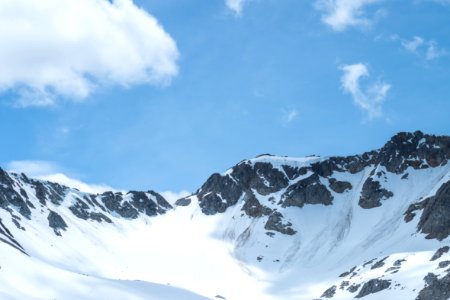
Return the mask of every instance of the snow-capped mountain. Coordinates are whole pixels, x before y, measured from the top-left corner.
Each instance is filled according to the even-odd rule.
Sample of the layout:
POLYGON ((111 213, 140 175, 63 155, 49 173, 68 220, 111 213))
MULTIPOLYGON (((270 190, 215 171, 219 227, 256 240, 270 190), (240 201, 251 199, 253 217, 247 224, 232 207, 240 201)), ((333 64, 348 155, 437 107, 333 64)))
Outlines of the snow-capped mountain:
POLYGON ((96 195, 88 194, 53 183, 31 179, 25 175, 0 171, 0 299, 171 299, 281 299, 433 299, 450 299, 450 162, 450 137, 413 133, 398 133, 380 149, 349 157, 315 157, 295 158, 266 155, 243 161, 221 174, 214 174, 191 196, 178 200, 173 207, 157 192, 108 192, 96 195))

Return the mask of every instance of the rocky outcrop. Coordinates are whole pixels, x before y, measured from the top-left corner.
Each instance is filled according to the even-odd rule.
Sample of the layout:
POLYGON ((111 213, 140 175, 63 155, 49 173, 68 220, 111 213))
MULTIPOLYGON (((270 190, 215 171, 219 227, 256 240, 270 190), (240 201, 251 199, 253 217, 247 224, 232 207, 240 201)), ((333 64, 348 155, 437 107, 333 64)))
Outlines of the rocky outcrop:
POLYGON ((382 259, 378 261, 374 264, 373 264, 371 268, 372 270, 375 269, 380 268, 385 265, 385 261, 388 257, 389 256, 385 257, 382 259))
POLYGON ((198 201, 203 213, 209 215, 213 215, 217 213, 223 213, 229 207, 235 205, 242 195, 243 193, 243 187, 228 175, 222 176, 216 173, 209 177, 197 193, 198 201))
POLYGON ((49 226, 53 229, 56 235, 61 236, 61 230, 66 230, 67 226, 66 222, 63 219, 59 214, 55 212, 50 210, 48 217, 49 226))
POLYGON ((283 215, 279 212, 274 211, 269 217, 267 222, 266 223, 264 228, 267 230, 280 232, 280 233, 288 235, 293 235, 297 232, 291 227, 293 225, 289 222, 285 223, 283 223, 283 215))
POLYGON ((369 209, 381 206, 381 200, 385 200, 393 196, 393 193, 381 187, 380 183, 378 181, 374 181, 370 176, 364 183, 362 188, 361 195, 359 201, 359 206, 365 209, 369 209))
POLYGON ((450 298, 450 273, 440 278, 436 275, 432 273, 428 273, 428 274, 424 279, 425 283, 425 287, 420 291, 416 299, 417 300, 446 300, 450 298))
POLYGON ((160 195, 152 191, 144 192, 130 191, 125 195, 120 192, 112 193, 114 192, 106 192, 100 195, 100 200, 110 212, 115 213, 124 218, 135 219, 142 213, 148 216, 154 216, 158 214, 163 214, 168 210, 172 208, 170 204, 160 195))
POLYGON ((331 205, 333 198, 330 191, 320 182, 320 178, 318 174, 314 174, 309 177, 305 179, 301 180, 294 184, 290 186, 286 191, 281 197, 282 206, 285 207, 293 206, 302 207, 306 204, 316 204, 331 205))
POLYGON ((329 181, 329 186, 334 192, 339 193, 343 193, 348 190, 352 190, 352 186, 350 182, 343 181, 339 181, 334 178, 330 178, 329 181))
POLYGON ((417 211, 423 210, 417 227, 419 232, 426 234, 426 239, 433 239, 442 240, 446 238, 450 235, 450 181, 448 181, 439 188, 435 196, 425 199, 418 203, 412 204, 405 213, 405 221, 409 221, 413 219, 417 211))
POLYGON ((47 218, 49 226, 57 235, 61 235, 62 231, 66 230, 68 226, 64 220, 57 212, 57 207, 62 205, 67 197, 67 207, 77 218, 94 221, 112 223, 111 215, 131 219, 137 218, 140 214, 144 214, 148 216, 153 216, 164 213, 173 207, 160 195, 152 191, 144 192, 131 192, 126 195, 120 193, 106 192, 101 195, 96 195, 79 192, 78 190, 69 188, 56 183, 28 178, 25 174, 8 173, 0 169, 0 208, 8 211, 11 216, 11 220, 16 227, 22 230, 26 230, 22 223, 22 219, 16 213, 27 219, 31 219, 33 211, 37 210, 41 213, 48 212, 47 218))
POLYGON ((434 261, 438 259, 444 254, 449 252, 450 248, 449 246, 446 246, 439 248, 433 255, 431 259, 430 260, 430 261, 434 261))
POLYGON ((356 268, 356 266, 355 266, 350 269, 350 270, 343 273, 338 276, 342 278, 345 277, 346 277, 354 272, 356 268))
POLYGON ((249 192, 245 194, 244 199, 244 204, 242 208, 243 211, 249 216, 255 218, 270 215, 273 211, 269 208, 260 204, 260 203, 252 192, 249 192))
POLYGON ((327 289, 321 296, 321 298, 331 298, 335 295, 337 287, 334 284, 333 286, 327 289))
POLYGON ((245 190, 251 189, 262 195, 268 195, 278 191, 288 186, 289 181, 283 172, 273 167, 271 163, 263 162, 258 162, 251 164, 244 162, 233 167, 232 171, 233 177, 240 185, 245 190))
POLYGON ((365 283, 364 284, 359 292, 355 297, 356 298, 361 298, 367 296, 367 295, 376 293, 388 288, 392 285, 390 280, 385 280, 377 278, 378 279, 372 279, 365 283))
MULTIPOLYGON (((81 219, 88 220, 93 220, 99 222, 100 222, 104 221, 108 223, 112 223, 111 219, 102 213, 98 212, 92 211, 93 205, 90 206, 83 201, 82 199, 77 197, 74 202, 76 202, 74 204, 69 207, 70 211, 77 217, 81 219)), ((89 198, 85 196, 84 200, 89 200, 89 198)))
POLYGON ((131 191, 126 194, 132 196, 132 201, 131 199, 130 204, 140 213, 146 214, 148 216, 155 216, 159 214, 164 214, 167 210, 172 208, 170 204, 160 195, 158 193, 151 191, 145 192, 131 191))

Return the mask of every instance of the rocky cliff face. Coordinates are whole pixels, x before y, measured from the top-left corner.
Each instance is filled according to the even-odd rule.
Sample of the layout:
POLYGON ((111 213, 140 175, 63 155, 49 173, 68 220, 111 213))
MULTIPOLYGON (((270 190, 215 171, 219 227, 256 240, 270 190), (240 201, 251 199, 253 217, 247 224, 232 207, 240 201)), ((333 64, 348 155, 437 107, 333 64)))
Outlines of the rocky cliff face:
MULTIPOLYGON (((117 192, 106 192, 100 195, 95 195, 81 192, 52 182, 30 179, 24 174, 7 173, 0 168, 0 208, 7 212, 13 223, 19 230, 26 230, 23 220, 31 220, 35 217, 45 215, 49 225, 57 236, 61 236, 68 226, 64 219, 56 210, 61 206, 69 209, 76 218, 89 221, 112 223, 114 218, 118 216, 122 218, 135 219, 141 215, 156 216, 164 213, 173 207, 160 195, 154 191, 142 192, 131 191, 127 193, 117 192)), ((0 232, 0 236, 3 235, 3 241, 7 241, 23 250, 8 232, 7 228, 3 226, 4 230, 0 232)))
MULTIPOLYGON (((334 200, 333 194, 342 194, 353 189, 351 182, 335 179, 334 174, 357 174, 362 172, 366 169, 370 169, 370 175, 365 177, 362 188, 358 193, 359 197, 358 205, 364 209, 372 209, 380 206, 394 196, 393 192, 383 187, 381 182, 386 180, 386 173, 399 175, 406 181, 409 175, 408 170, 422 170, 446 166, 450 157, 450 137, 442 136, 426 135, 419 131, 412 133, 398 133, 380 149, 353 156, 321 158, 311 157, 302 163, 290 158, 275 158, 267 155, 251 160, 244 160, 223 174, 213 174, 209 178, 195 194, 202 212, 208 215, 223 213, 229 208, 236 205, 240 201, 246 203, 242 209, 246 214, 252 217, 270 216, 274 210, 267 207, 260 203, 254 194, 265 196, 272 195, 271 199, 277 203, 281 208, 290 207, 302 207, 306 205, 332 205, 334 200)), ((444 188, 439 194, 432 198, 413 205, 406 213, 410 216, 415 210, 425 209, 418 229, 425 233, 430 233, 429 238, 441 238, 449 236, 443 228, 448 228, 450 220, 446 220, 445 215, 450 215, 446 204, 449 188, 444 188)), ((177 205, 190 205, 192 196, 178 200, 177 205)), ((283 218, 282 213, 277 211, 278 218, 283 218)))

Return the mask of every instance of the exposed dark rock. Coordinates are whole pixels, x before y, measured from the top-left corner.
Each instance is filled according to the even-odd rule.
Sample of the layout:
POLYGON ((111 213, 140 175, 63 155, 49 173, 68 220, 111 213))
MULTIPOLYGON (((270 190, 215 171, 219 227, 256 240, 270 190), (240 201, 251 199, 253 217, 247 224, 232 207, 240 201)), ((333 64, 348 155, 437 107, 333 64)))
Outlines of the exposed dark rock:
POLYGON ((426 239, 433 239, 442 240, 446 238, 450 235, 450 180, 440 187, 435 196, 423 200, 423 211, 418 226, 418 230, 426 235, 426 239))
POLYGON ((352 293, 354 293, 360 288, 361 284, 353 284, 347 288, 348 291, 352 293))
POLYGON ((289 182, 283 172, 272 166, 272 164, 264 162, 257 162, 253 165, 249 163, 243 162, 232 168, 232 175, 241 186, 243 190, 253 189, 262 195, 267 195, 278 191, 286 187, 289 182))
POLYGON ((420 202, 411 204, 408 208, 404 214, 404 219, 407 223, 413 220, 416 215, 416 211, 421 210, 425 207, 426 203, 427 202, 422 201, 420 202))
POLYGON ((438 267, 441 268, 445 268, 450 265, 450 261, 448 260, 444 261, 439 262, 438 267))
POLYGON ((30 181, 31 185, 34 186, 35 192, 35 194, 37 198, 42 205, 46 205, 46 190, 42 182, 32 180, 34 181, 30 181))
POLYGON ((370 176, 364 183, 362 188, 361 195, 359 202, 360 206, 365 209, 369 209, 381 206, 381 201, 389 198, 393 196, 393 193, 381 187, 380 183, 378 181, 374 181, 370 176))
POLYGON ((117 213, 120 216, 124 218, 135 219, 138 217, 139 213, 130 203, 126 201, 122 201, 123 199, 123 194, 121 193, 106 192, 100 195, 101 200, 109 211, 117 213))
POLYGON ((350 285, 350 282, 348 281, 342 281, 341 286, 340 284, 340 289, 343 290, 350 285))
POLYGON ((428 167, 436 167, 440 165, 446 164, 450 156, 450 137, 446 136, 442 136, 426 135, 419 131, 412 133, 401 132, 396 135, 380 150, 379 157, 380 164, 386 167, 387 171, 399 174, 403 173, 409 166, 415 169, 420 169, 428 167))
POLYGON ((385 265, 385 261, 388 257, 388 256, 376 262, 371 268, 372 270, 378 268, 379 268, 385 265))
POLYGON ((368 261, 363 264, 363 267, 367 267, 366 266, 371 264, 377 259, 375 258, 373 259, 372 259, 368 261))
POLYGON ((348 190, 352 190, 352 186, 350 182, 342 181, 338 181, 334 178, 330 178, 329 181, 329 186, 334 192, 339 193, 343 193, 348 190))
POLYGON ((160 195, 154 192, 149 192, 156 200, 156 202, 149 198, 145 192, 130 191, 128 194, 132 195, 132 199, 130 203, 133 207, 137 209, 140 213, 144 213, 149 216, 154 216, 165 213, 167 209, 172 208, 168 202, 160 195))
POLYGON ((61 230, 62 230, 66 231, 67 225, 65 221, 63 219, 59 214, 55 212, 50 210, 49 214, 47 218, 49 223, 49 225, 54 231, 56 235, 61 236, 61 230))
POLYGON ((19 229, 25 231, 25 229, 19 222, 19 221, 13 218, 12 221, 15 226, 19 229))
POLYGON ((197 195, 202 212, 208 215, 213 215, 217 213, 223 213, 229 207, 235 205, 242 195, 243 191, 242 187, 228 175, 222 176, 216 173, 209 177, 208 179, 199 191, 197 195))
POLYGON ((75 204, 69 207, 73 214, 79 218, 86 220, 89 219, 90 213, 89 211, 90 209, 88 205, 80 199, 78 198, 75 199, 75 204))
POLYGON ((356 266, 352 267, 349 271, 347 271, 339 275, 340 278, 345 277, 351 274, 352 273, 353 273, 356 268, 356 266))
POLYGON ((0 208, 6 209, 12 206, 17 209, 20 214, 29 220, 32 212, 26 202, 20 194, 16 192, 14 188, 15 184, 12 178, 8 174, 8 173, 4 171, 0 167, 0 208))
POLYGON ((0 241, 1 241, 9 245, 26 254, 22 246, 19 244, 10 231, 3 223, 1 219, 0 220, 0 241))
POLYGON ((256 218, 257 217, 267 216, 271 214, 272 210, 269 208, 260 204, 260 203, 252 192, 247 192, 244 197, 244 202, 245 202, 242 208, 242 209, 248 216, 256 218))
POLYGON ((409 173, 406 173, 400 178, 404 180, 407 179, 408 179, 409 173))
POLYGON ((417 300, 446 300, 450 298, 450 273, 439 279, 436 275, 432 273, 428 273, 424 280, 426 284, 424 288, 420 291, 416 299, 417 300))
POLYGON ((398 259, 400 260, 396 260, 393 265, 397 267, 400 267, 402 263, 406 261, 405 259, 398 259))
POLYGON ((18 244, 15 240, 13 241, 17 243, 14 243, 9 240, 3 239, 5 238, 0 237, 0 242, 2 242, 12 247, 26 255, 29 256, 25 251, 20 244, 18 244))
POLYGON ((98 201, 96 195, 91 194, 89 195, 84 195, 83 198, 87 202, 93 207, 97 207, 101 209, 102 211, 106 213, 107 211, 105 207, 98 201))
POLYGON ((270 230, 279 232, 283 234, 289 235, 293 235, 297 232, 291 227, 293 225, 289 222, 285 224, 283 222, 283 216, 281 213, 274 211, 269 217, 267 222, 266 223, 264 228, 267 230, 270 230))
POLYGON ((308 172, 308 168, 307 167, 297 168, 299 167, 294 167, 287 165, 283 165, 282 167, 285 173, 288 177, 288 179, 293 180, 299 177, 300 176, 304 175, 308 172))
POLYGON ((331 205, 333 198, 330 191, 321 183, 318 174, 314 174, 309 177, 305 179, 301 180, 294 184, 288 187, 286 191, 281 197, 283 207, 287 207, 292 206, 302 207, 306 204, 316 204, 331 205))
POLYGON ((66 192, 68 188, 59 184, 51 182, 32 179, 30 179, 23 174, 22 174, 21 178, 24 182, 24 183, 28 184, 35 189, 35 193, 36 197, 42 205, 46 205, 46 201, 49 200, 56 205, 60 205, 64 199, 66 192))
POLYGON ((112 223, 111 219, 102 213, 91 211, 91 209, 82 199, 78 198, 77 197, 75 204, 69 207, 69 208, 74 215, 81 219, 88 220, 94 220, 98 222, 100 222, 104 221, 108 223, 112 223))
POLYGON ((154 197, 155 197, 157 205, 165 211, 162 211, 160 212, 163 213, 167 210, 174 208, 170 205, 170 204, 163 196, 158 193, 154 191, 148 191, 146 192, 154 197))
POLYGON ((9 229, 4 225, 1 219, 0 220, 0 229, 1 227, 2 231, 6 232, 4 234, 8 235, 8 236, 13 238, 13 236, 9 229))
POLYGON ((434 253, 434 254, 430 260, 430 261, 434 261, 438 259, 444 254, 449 252, 450 248, 449 246, 445 246, 440 248, 434 253))
POLYGON ((381 291, 390 287, 391 283, 391 281, 390 280, 386 280, 380 279, 376 278, 378 279, 372 279, 365 283, 364 284, 361 289, 359 293, 354 297, 357 298, 361 298, 367 296, 367 295, 376 293, 381 291))
POLYGON ((22 188, 20 188, 20 194, 24 199, 28 200, 29 198, 27 192, 22 188))
POLYGON ((327 289, 321 296, 321 297, 326 298, 331 298, 335 295, 337 287, 334 284, 333 286, 327 289))
POLYGON ((177 200, 176 199, 175 205, 178 206, 188 206, 190 205, 192 201, 191 202, 191 198, 182 198, 177 200))
POLYGON ((331 159, 328 160, 325 160, 320 162, 314 163, 311 166, 312 171, 316 174, 322 177, 328 177, 332 175, 335 170, 342 170, 338 168, 335 162, 335 160, 331 159))
POLYGON ((394 267, 390 267, 384 271, 386 272, 384 273, 392 272, 390 273, 394 273, 399 272, 397 271, 401 268, 399 267, 392 266, 394 267))

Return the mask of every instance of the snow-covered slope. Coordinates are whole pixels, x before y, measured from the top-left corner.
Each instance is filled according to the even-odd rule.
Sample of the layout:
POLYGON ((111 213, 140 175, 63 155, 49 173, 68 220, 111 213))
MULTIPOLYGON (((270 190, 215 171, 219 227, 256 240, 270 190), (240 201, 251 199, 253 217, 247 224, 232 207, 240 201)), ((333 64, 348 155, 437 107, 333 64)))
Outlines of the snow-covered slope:
POLYGON ((0 171, 0 293, 2 299, 179 299, 256 299, 260 300, 321 299, 450 299, 450 255, 448 251, 450 223, 450 137, 414 133, 399 133, 380 149, 355 156, 322 158, 318 157, 292 158, 266 155, 243 161, 224 173, 212 175, 195 194, 177 201, 173 208, 161 195, 152 191, 92 195, 52 183, 30 179, 24 175, 0 171))

